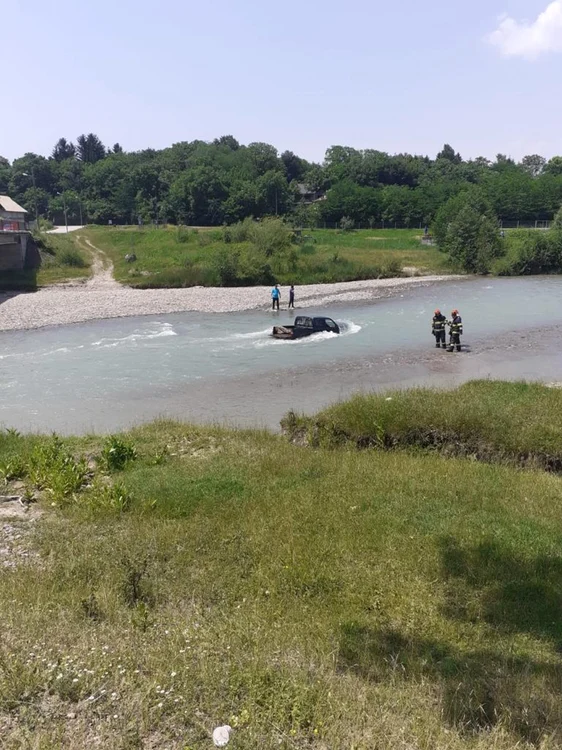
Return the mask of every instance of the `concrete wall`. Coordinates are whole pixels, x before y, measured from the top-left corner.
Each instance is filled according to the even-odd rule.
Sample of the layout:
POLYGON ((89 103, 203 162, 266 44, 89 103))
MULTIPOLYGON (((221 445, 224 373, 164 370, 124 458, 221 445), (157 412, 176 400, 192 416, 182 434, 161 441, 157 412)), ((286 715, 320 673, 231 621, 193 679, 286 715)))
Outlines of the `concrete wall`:
POLYGON ((24 259, 22 251, 22 247, 20 242, 14 242, 8 243, 0 242, 0 271, 13 270, 22 270, 24 267, 24 259))
POLYGON ((0 271, 15 270, 21 270, 25 268, 37 268, 40 264, 40 256, 34 241, 30 234, 26 232, 19 233, 13 232, 0 233, 0 271))

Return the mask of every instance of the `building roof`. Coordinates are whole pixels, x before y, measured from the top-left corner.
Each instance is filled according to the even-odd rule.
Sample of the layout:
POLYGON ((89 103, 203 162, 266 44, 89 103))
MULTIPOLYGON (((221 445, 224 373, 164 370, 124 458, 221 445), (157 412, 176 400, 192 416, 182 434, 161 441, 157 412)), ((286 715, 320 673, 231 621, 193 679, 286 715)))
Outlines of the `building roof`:
POLYGON ((8 196, 0 195, 0 209, 1 209, 7 212, 18 213, 27 213, 26 209, 25 209, 19 205, 12 199, 8 196))

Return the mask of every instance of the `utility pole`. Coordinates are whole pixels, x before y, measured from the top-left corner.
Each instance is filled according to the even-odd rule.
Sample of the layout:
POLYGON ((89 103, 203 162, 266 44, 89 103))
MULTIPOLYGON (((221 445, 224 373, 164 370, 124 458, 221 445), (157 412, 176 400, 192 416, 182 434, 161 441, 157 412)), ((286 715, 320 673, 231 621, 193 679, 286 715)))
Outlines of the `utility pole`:
MULTIPOLYGON (((34 190, 34 195, 35 215, 37 231, 40 231, 39 219, 38 210, 38 205, 37 201, 36 188, 35 174, 33 165, 32 164, 31 169, 32 182, 34 190)), ((22 176, 29 177, 29 174, 24 172, 22 176)))
POLYGON ((64 192, 57 192, 57 195, 60 195, 63 199, 64 214, 65 220, 66 233, 68 233, 68 227, 67 210, 67 206, 64 192))

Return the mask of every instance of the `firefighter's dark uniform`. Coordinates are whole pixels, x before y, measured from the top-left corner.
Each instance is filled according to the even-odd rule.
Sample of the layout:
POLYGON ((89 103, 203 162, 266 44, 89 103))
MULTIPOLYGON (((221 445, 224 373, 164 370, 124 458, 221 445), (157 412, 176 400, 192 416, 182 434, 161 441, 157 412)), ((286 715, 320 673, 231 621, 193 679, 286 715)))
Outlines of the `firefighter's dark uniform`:
POLYGON ((449 324, 450 326, 450 338, 449 351, 453 351, 455 347, 457 352, 461 352, 461 347, 460 336, 463 335, 463 329, 462 318, 457 313, 453 318, 449 324))
POLYGON ((446 348, 446 331, 445 327, 446 323, 446 319, 444 315, 440 314, 436 314, 433 318, 432 325, 432 333, 435 337, 436 341, 436 348, 446 348))

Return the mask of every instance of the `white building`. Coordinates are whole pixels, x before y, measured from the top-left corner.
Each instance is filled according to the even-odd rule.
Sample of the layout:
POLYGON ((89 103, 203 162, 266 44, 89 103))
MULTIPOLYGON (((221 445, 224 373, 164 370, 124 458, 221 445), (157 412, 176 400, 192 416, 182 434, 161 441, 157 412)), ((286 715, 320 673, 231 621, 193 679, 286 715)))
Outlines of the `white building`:
POLYGON ((26 231, 26 210, 8 196, 0 195, 0 231, 26 231))

